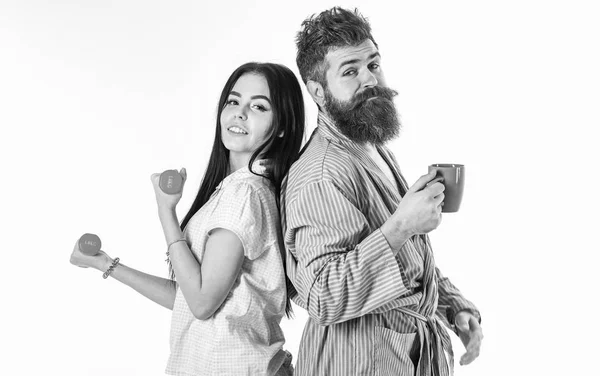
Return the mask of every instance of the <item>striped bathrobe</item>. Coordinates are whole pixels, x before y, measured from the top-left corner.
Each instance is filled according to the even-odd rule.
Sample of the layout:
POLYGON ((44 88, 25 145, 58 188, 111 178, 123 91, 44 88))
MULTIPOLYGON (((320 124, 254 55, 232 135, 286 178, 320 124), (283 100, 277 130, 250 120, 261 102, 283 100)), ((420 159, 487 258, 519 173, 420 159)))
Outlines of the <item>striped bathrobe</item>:
POLYGON ((304 331, 296 363, 296 375, 304 376, 395 375, 448 375, 453 372, 451 342, 442 322, 452 329, 454 315, 461 310, 471 310, 479 319, 479 312, 436 267, 427 235, 410 238, 395 257, 379 228, 391 216, 407 189, 407 185, 391 152, 383 146, 377 148, 391 169, 396 181, 391 183, 363 147, 345 137, 323 113, 319 113, 318 126, 298 161, 292 167, 282 188, 281 201, 282 226, 287 255, 286 260, 287 273, 295 289, 290 294, 295 303, 306 309, 310 316, 304 331))

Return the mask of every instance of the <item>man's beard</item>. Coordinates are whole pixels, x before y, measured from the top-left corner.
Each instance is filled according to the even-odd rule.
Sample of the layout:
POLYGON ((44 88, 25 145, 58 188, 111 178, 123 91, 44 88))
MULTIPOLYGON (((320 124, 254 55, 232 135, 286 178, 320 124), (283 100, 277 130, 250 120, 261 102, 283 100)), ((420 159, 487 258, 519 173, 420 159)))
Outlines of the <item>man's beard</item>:
POLYGON ((400 123, 393 100, 397 92, 385 87, 376 86, 370 87, 355 95, 351 100, 342 102, 333 97, 328 88, 324 89, 325 97, 324 107, 342 134, 358 143, 370 143, 380 145, 396 137, 399 133, 400 123))

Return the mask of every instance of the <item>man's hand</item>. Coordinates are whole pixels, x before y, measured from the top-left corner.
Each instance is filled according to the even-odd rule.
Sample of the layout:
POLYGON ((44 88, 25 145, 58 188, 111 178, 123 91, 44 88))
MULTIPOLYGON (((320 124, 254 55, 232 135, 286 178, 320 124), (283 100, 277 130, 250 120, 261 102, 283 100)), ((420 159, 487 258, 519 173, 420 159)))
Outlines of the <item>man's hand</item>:
POLYGON ((471 313, 467 311, 461 311, 455 315, 455 324, 459 336, 467 351, 460 359, 460 365, 465 365, 469 364, 479 356, 481 344, 483 337, 482 329, 476 317, 471 313))
POLYGON ((436 176, 436 170, 430 173, 422 176, 410 188, 401 200, 396 210, 388 220, 382 225, 381 230, 390 245, 395 251, 399 250, 407 239, 414 235, 427 233, 438 227, 441 221, 441 215, 442 203, 444 199, 444 185, 438 181, 433 181, 436 176))

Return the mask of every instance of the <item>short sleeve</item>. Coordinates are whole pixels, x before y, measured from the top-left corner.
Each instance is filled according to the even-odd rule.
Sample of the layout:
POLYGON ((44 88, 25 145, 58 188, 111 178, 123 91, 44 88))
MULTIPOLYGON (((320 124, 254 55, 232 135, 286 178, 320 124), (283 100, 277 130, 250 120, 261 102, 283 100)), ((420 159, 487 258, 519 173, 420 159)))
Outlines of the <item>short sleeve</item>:
POLYGON ((218 201, 213 212, 211 213, 206 230, 209 235, 212 230, 219 228, 226 229, 236 234, 242 243, 244 250, 244 255, 251 260, 258 258, 261 254, 277 240, 278 214, 274 194, 266 187, 257 187, 243 181, 236 181, 224 187, 217 197, 218 201))

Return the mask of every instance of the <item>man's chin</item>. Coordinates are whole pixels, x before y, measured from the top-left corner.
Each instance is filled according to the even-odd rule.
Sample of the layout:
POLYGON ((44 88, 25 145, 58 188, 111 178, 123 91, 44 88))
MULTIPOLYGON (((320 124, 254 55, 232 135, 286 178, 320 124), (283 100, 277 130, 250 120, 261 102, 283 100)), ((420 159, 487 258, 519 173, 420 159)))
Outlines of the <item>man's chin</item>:
POLYGON ((358 143, 363 143, 367 142, 379 145, 391 140, 398 136, 400 128, 400 124, 396 117, 388 114, 374 115, 362 117, 360 116, 338 116, 329 112, 327 115, 335 124, 339 131, 351 140, 358 143))
POLYGON ((370 143, 376 145, 382 145, 398 136, 399 130, 399 125, 388 124, 386 127, 378 127, 376 128, 364 122, 358 122, 354 124, 342 124, 338 125, 338 130, 351 140, 358 143, 370 143))

